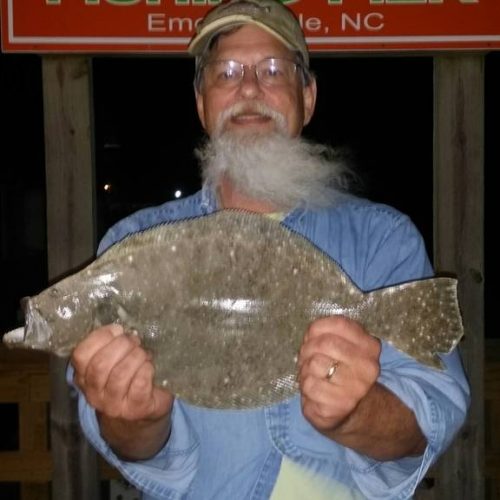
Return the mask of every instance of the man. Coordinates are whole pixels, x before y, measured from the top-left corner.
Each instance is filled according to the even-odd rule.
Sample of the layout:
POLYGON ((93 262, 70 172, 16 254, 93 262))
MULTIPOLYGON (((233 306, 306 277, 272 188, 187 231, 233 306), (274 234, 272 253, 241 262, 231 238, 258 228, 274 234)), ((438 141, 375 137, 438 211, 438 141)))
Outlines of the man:
MULTIPOLYGON (((358 322, 337 315, 313 322, 305 334, 298 361, 299 396, 265 408, 219 411, 190 406, 154 384, 152 361, 135 337, 123 335, 122 326, 112 325, 95 330, 73 351, 71 378, 80 391, 80 419, 90 441, 127 479, 145 493, 145 498, 188 499, 280 499, 409 498, 433 461, 445 450, 464 421, 469 399, 468 388, 457 352, 443 357, 447 369, 442 372, 429 369, 372 337, 358 322)), ((233 0, 212 10, 200 25, 189 49, 196 57, 195 91, 198 114, 209 138, 199 153, 204 175, 203 190, 189 198, 139 212, 116 224, 102 240, 99 252, 126 235, 164 221, 203 215, 226 208, 239 208, 281 218, 283 224, 305 235, 337 261, 363 291, 432 275, 422 239, 408 218, 391 208, 342 193, 342 168, 324 157, 324 148, 300 140, 301 130, 313 116, 317 85, 308 68, 308 53, 300 27, 290 11, 275 0, 251 1, 233 0)))

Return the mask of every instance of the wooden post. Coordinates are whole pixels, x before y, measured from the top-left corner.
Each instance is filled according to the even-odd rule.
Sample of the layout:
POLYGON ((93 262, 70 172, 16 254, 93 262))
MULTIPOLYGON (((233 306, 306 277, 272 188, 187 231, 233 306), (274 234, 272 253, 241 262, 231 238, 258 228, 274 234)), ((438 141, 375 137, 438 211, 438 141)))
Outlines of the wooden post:
POLYGON ((466 425, 460 433, 452 447, 440 461, 437 480, 433 494, 435 499, 477 499, 484 498, 484 334, 484 92, 484 55, 470 55, 444 56, 435 58, 434 123, 434 262, 436 270, 455 273, 459 280, 459 296, 465 328, 465 337, 460 346, 465 368, 471 385, 472 403, 466 425))
MULTIPOLYGON (((90 73, 90 59, 77 56, 44 56, 42 64, 43 76, 45 146, 47 188, 47 232, 49 281, 53 282, 91 259, 95 250, 94 197, 94 185, 91 124, 90 73)), ((66 360, 53 357, 51 361, 51 450, 53 462, 52 495, 53 500, 99 499, 99 487, 96 456, 81 433, 77 417, 75 396, 71 394, 65 380, 66 360)))

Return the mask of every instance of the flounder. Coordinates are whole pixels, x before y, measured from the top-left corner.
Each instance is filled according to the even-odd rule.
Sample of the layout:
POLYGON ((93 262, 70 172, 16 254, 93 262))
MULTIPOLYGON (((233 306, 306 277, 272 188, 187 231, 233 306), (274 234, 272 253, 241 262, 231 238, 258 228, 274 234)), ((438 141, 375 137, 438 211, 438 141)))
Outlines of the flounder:
POLYGON ((268 217, 238 210, 224 210, 205 216, 162 224, 129 236, 115 244, 85 268, 60 281, 27 301, 25 327, 6 334, 3 341, 11 346, 38 349, 65 356, 91 331, 101 325, 117 322, 141 337, 142 343, 153 355, 156 382, 189 403, 212 408, 247 408, 271 404, 297 393, 296 360, 303 336, 311 320, 334 314, 342 314, 357 320, 373 335, 428 366, 441 369, 442 363, 437 353, 449 353, 464 335, 457 297, 457 282, 454 278, 438 277, 409 282, 365 293, 358 289, 335 261, 305 238, 268 217))

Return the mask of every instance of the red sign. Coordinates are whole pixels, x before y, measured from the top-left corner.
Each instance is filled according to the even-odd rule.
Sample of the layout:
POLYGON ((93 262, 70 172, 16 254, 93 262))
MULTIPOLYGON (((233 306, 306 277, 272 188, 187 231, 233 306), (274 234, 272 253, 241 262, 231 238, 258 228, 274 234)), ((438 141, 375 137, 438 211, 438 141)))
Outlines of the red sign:
MULTIPOLYGON (((195 26, 208 10, 221 2, 217 0, 1 0, 1 19, 2 49, 6 52, 26 52, 41 53, 52 52, 99 53, 134 52, 138 53, 159 52, 183 53, 194 32, 195 26)), ((500 49, 500 0, 283 0, 296 14, 304 30, 310 50, 320 52, 455 50, 483 50, 500 49)))

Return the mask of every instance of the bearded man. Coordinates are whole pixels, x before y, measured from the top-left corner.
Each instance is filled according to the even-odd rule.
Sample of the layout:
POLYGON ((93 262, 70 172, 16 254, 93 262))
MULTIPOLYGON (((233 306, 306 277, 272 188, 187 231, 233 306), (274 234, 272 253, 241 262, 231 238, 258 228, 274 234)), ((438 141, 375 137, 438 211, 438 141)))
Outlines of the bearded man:
MULTIPOLYGON (((215 410, 191 406, 153 383, 154 367, 136 337, 124 335, 121 325, 110 325, 94 331, 74 350, 71 361, 73 382, 80 392, 80 420, 89 440, 147 499, 313 499, 409 498, 431 464, 445 450, 464 421, 469 400, 469 390, 457 351, 443 357, 445 371, 430 369, 371 336, 358 322, 339 315, 315 320, 305 333, 298 359, 298 396, 264 408, 241 410, 215 410)), ((125 236, 162 222, 203 215, 230 208, 242 209, 281 219, 282 224, 305 236, 338 262, 359 288, 365 291, 433 275, 421 236, 408 218, 392 208, 355 197, 346 193, 346 169, 329 154, 328 148, 302 140, 299 135, 314 113, 317 84, 309 69, 309 56, 303 35, 295 16, 277 0, 231 0, 212 10, 201 23, 189 49, 196 58, 195 93, 198 114, 208 138, 198 152, 204 177, 203 189, 193 196, 135 213, 110 229, 101 243, 99 253, 125 236)))

